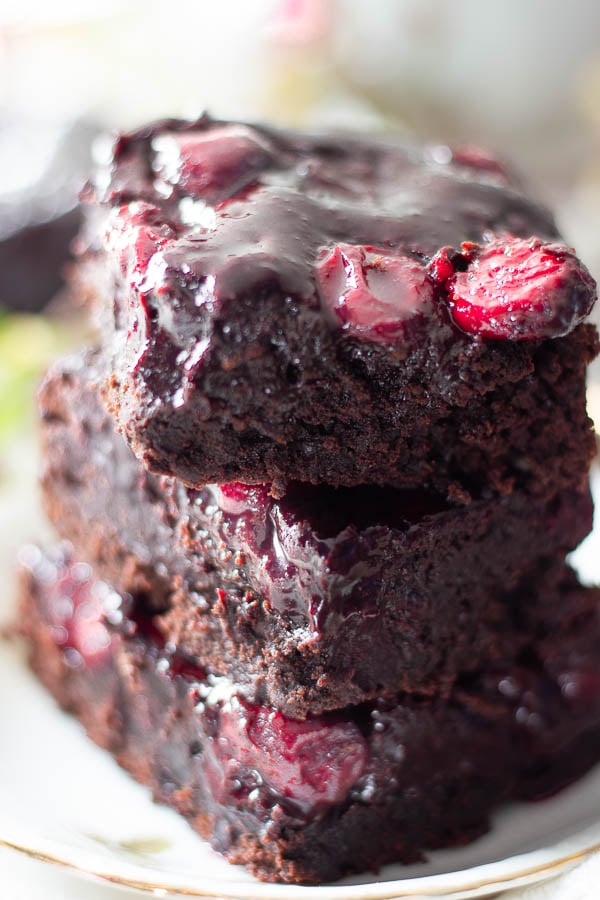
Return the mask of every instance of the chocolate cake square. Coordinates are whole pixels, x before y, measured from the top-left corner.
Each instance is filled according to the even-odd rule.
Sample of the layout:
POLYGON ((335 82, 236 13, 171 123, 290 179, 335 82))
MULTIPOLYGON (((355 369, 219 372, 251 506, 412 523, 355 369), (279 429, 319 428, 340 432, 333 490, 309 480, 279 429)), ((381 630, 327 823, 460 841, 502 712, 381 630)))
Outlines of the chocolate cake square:
POLYGON ((418 861, 424 850, 464 842, 487 830, 489 812, 510 798, 539 798, 555 791, 585 771, 600 754, 600 684, 596 667, 600 648, 599 591, 572 586, 563 594, 564 606, 588 606, 577 621, 543 641, 533 641, 525 651, 459 681, 448 699, 402 695, 298 722, 265 705, 249 702, 231 681, 211 677, 167 646, 146 621, 129 617, 118 595, 85 564, 74 562, 60 550, 48 555, 29 547, 23 553, 22 623, 32 645, 31 664, 61 705, 81 719, 92 739, 112 752, 119 763, 152 790, 156 799, 175 808, 231 862, 242 863, 262 880, 307 883, 327 882, 354 871, 373 870, 389 861, 418 861))
POLYGON ((371 484, 409 489, 426 487, 465 501, 518 487, 546 498, 568 484, 590 463, 595 444, 585 409, 584 369, 597 350, 595 330, 580 324, 595 300, 595 283, 581 262, 562 244, 549 211, 528 199, 515 179, 500 166, 468 153, 441 156, 432 148, 373 138, 310 135, 204 118, 192 122, 164 120, 117 139, 109 162, 97 174, 87 190, 87 226, 80 243, 79 281, 97 309, 106 357, 105 392, 120 430, 146 467, 198 487, 215 482, 269 483, 276 494, 291 480, 344 487, 371 484))

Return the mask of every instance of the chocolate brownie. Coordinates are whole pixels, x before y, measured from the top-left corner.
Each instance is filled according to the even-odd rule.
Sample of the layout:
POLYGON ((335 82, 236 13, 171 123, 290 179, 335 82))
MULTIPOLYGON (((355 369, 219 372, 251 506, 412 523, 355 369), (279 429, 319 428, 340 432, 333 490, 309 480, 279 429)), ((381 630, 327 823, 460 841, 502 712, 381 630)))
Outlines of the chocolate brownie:
POLYGON ((587 607, 577 622, 514 657, 492 664, 459 682, 447 700, 404 695, 298 722, 271 708, 249 703, 227 679, 211 677, 167 645, 148 622, 128 618, 120 597, 106 584, 94 580, 90 567, 56 553, 49 557, 30 547, 23 555, 22 631, 31 639, 31 664, 62 706, 79 717, 94 740, 114 754, 119 763, 152 789, 156 799, 172 806, 232 862, 242 863, 263 880, 308 883, 330 881, 353 871, 374 870, 386 862, 418 860, 424 850, 464 842, 486 830, 490 810, 512 798, 540 798, 561 788, 600 758, 600 681, 597 663, 600 650, 599 590, 573 586, 562 597, 565 609, 572 605, 587 607))
POLYGON ((115 429, 99 398, 94 353, 59 362, 49 373, 39 395, 43 438, 43 493, 47 513, 61 535, 117 589, 132 593, 139 608, 155 614, 155 626, 182 650, 237 681, 245 691, 297 718, 403 690, 447 695, 459 670, 469 670, 518 646, 528 630, 550 631, 570 615, 554 582, 565 557, 592 528, 592 507, 588 487, 577 484, 542 502, 520 492, 455 508, 431 492, 366 487, 338 489, 291 484, 285 496, 276 501, 265 486, 226 485, 189 489, 169 476, 160 478, 145 471, 115 429), (541 606, 532 600, 541 577, 553 602, 541 606))
POLYGON ((202 118, 195 122, 164 120, 116 140, 111 160, 87 189, 87 227, 81 241, 80 284, 96 299, 106 351, 106 389, 109 406, 133 450, 150 470, 176 476, 193 487, 215 482, 270 483, 275 494, 290 480, 350 486, 370 484, 433 489, 445 496, 469 498, 518 488, 548 497, 577 478, 591 460, 595 444, 585 409, 584 369, 597 350, 595 329, 579 325, 595 300, 595 283, 575 255, 562 244, 549 211, 528 199, 504 169, 467 154, 441 157, 434 148, 359 137, 310 135, 202 118))

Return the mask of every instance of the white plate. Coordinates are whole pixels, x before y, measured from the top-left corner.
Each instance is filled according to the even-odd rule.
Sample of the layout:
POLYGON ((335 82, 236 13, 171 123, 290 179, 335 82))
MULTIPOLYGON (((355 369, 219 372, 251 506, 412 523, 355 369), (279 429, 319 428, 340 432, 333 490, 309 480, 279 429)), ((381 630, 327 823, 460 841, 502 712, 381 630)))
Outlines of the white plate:
MULTIPOLYGON (((78 723, 61 713, 28 671, 21 646, 0 643, 0 712, 3 729, 0 744, 0 843, 31 856, 113 883, 159 894, 172 892, 194 897, 276 900, 379 900, 404 897, 443 897, 447 900, 486 896, 501 890, 552 878, 600 849, 600 766, 579 782, 544 803, 513 806, 499 812, 489 834, 464 848, 432 853, 427 863, 408 867, 390 866, 378 873, 324 887, 265 885, 255 880, 241 868, 230 866, 199 839, 173 811, 152 804, 148 792, 123 773, 109 756, 88 741, 78 723)), ((31 492, 31 452, 15 451, 13 477, 0 495, 1 567, 10 584, 10 561, 20 541, 43 531, 31 492)), ((600 527, 576 553, 576 563, 586 581, 600 575, 600 527)), ((12 614, 9 603, 0 610, 0 620, 12 614)))

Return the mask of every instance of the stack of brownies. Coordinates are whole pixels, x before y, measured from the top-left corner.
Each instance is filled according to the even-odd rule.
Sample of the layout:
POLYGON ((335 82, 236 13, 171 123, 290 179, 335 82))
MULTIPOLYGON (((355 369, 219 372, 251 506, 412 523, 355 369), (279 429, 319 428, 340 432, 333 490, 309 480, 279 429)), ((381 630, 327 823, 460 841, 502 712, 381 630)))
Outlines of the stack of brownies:
POLYGON ((585 407, 585 368, 597 351, 596 329, 582 322, 595 300, 595 285, 585 268, 560 240, 549 212, 524 197, 517 181, 497 162, 480 152, 351 137, 318 136, 215 121, 206 116, 195 122, 163 121, 119 139, 85 193, 86 217, 74 287, 93 309, 101 346, 55 365, 40 388, 45 509, 64 542, 49 554, 30 546, 23 551, 22 628, 32 642, 32 665, 63 707, 76 713, 92 737, 227 856, 266 880, 317 883, 394 861, 417 861, 426 849, 463 842, 485 831, 490 811, 509 799, 541 797, 574 779, 600 758, 600 590, 581 587, 564 559, 592 528, 588 473, 596 444, 585 407))

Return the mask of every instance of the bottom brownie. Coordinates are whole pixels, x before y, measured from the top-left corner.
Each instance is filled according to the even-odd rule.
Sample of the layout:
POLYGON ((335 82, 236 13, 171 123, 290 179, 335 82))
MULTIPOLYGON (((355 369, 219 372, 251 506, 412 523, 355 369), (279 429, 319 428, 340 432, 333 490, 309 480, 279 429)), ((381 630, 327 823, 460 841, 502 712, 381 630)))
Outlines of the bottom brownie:
POLYGON ((520 797, 537 798, 556 791, 600 759, 600 677, 597 663, 600 651, 600 589, 581 588, 570 576, 563 581, 564 605, 580 611, 561 635, 538 641, 511 659, 459 681, 449 699, 400 695, 393 702, 380 700, 302 721, 289 719, 275 709, 253 705, 239 695, 231 682, 204 672, 164 641, 148 620, 129 618, 127 601, 94 577, 89 565, 71 562, 67 546, 49 555, 30 547, 23 552, 22 630, 32 643, 31 665, 62 706, 79 717, 95 741, 112 752, 120 764, 152 789, 156 799, 172 806, 233 863, 242 863, 264 880, 309 883, 333 880, 350 872, 373 870, 387 862, 418 860, 423 850, 466 842, 486 829, 489 812, 502 801, 520 797))

